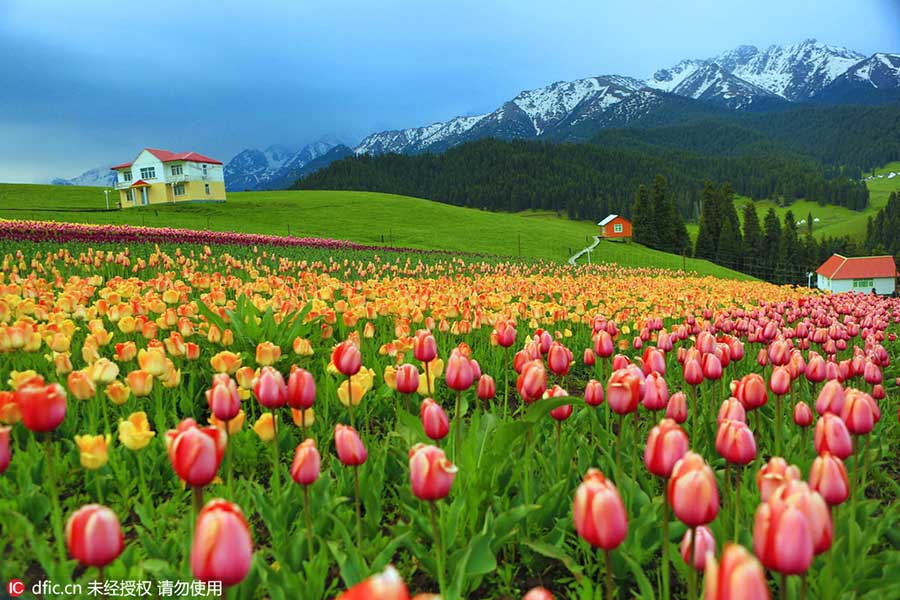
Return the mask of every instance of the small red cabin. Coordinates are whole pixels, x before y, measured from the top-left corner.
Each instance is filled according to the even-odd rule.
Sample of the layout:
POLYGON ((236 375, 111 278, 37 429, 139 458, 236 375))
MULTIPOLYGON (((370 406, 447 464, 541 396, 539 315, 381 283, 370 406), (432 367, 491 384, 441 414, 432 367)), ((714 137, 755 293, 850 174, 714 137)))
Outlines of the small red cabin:
POLYGON ((632 237, 632 226, 630 221, 616 214, 611 214, 597 224, 600 226, 600 238, 628 240, 632 237))

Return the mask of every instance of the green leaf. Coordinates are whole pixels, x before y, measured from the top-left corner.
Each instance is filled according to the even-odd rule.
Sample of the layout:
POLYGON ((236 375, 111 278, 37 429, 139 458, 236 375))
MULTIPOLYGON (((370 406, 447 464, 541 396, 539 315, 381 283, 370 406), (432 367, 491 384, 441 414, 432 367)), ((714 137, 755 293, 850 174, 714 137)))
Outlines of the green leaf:
POLYGON ((545 557, 560 561, 566 568, 575 577, 576 581, 581 581, 583 576, 583 567, 577 563, 575 559, 568 554, 559 546, 552 545, 538 541, 526 541, 524 544, 537 553, 545 557))

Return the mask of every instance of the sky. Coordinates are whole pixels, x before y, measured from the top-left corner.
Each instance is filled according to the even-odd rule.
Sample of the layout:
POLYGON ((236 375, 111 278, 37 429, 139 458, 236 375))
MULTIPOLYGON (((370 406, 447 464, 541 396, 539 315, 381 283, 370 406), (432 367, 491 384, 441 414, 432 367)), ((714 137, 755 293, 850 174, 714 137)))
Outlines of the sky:
POLYGON ((349 0, 157 1, 142 4, 85 0, 0 0, 0 182, 44 182, 53 177, 72 177, 88 169, 133 159, 142 147, 197 151, 226 162, 243 148, 263 148, 276 143, 297 147, 324 136, 335 136, 352 145, 375 131, 424 125, 456 116, 488 112, 523 91, 558 81, 611 73, 643 77, 686 58, 706 58, 741 45, 791 44, 810 38, 869 54, 879 51, 900 52, 900 3, 895 0, 641 0, 503 1, 481 0, 349 0))

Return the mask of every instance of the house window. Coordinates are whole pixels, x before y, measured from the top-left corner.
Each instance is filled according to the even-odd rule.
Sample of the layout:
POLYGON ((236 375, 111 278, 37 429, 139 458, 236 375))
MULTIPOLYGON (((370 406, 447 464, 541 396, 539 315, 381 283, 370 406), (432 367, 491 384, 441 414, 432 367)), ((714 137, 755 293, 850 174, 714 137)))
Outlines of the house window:
POLYGON ((155 172, 155 167, 147 167, 145 168, 141 168, 140 171, 141 175, 141 179, 156 179, 155 172))
POLYGON ((203 162, 202 167, 203 176, 206 176, 207 174, 207 164, 203 162))
POLYGON ((174 187, 174 195, 177 196, 181 196, 185 194, 185 188, 184 184, 176 184, 174 187))
POLYGON ((874 286, 874 279, 853 279, 853 288, 859 288, 871 290, 874 286))
POLYGON ((131 182, 132 180, 132 172, 131 170, 127 170, 121 172, 123 182, 131 182))
POLYGON ((613 229, 615 233, 622 233, 623 231, 623 226, 620 222, 616 224, 615 223, 613 229))
POLYGON ((126 191, 126 197, 128 202, 134 203, 134 189, 130 189, 126 191))
POLYGON ((205 192, 208 196, 210 193, 210 186, 207 182, 207 184, 205 184, 205 192))
POLYGON ((173 176, 182 175, 183 173, 183 169, 182 165, 173 165, 171 168, 171 172, 173 176))

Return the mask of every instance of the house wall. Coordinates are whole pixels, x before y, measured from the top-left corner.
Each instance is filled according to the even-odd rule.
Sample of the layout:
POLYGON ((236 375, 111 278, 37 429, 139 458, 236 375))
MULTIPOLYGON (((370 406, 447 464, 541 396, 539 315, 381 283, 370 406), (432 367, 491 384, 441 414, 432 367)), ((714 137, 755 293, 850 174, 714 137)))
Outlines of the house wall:
POLYGON ((632 232, 631 223, 625 219, 618 216, 617 218, 606 224, 603 228, 603 236, 609 238, 631 238, 632 232), (621 224, 623 230, 620 234, 615 232, 615 225, 621 224))
POLYGON ((872 287, 876 288, 876 293, 881 294, 892 294, 895 289, 895 280, 891 278, 873 278, 873 286, 869 287, 858 288, 853 286, 854 280, 848 279, 843 279, 833 280, 817 274, 817 287, 822 290, 828 290, 834 293, 849 292, 854 291, 863 293, 867 293, 871 292, 872 287))

